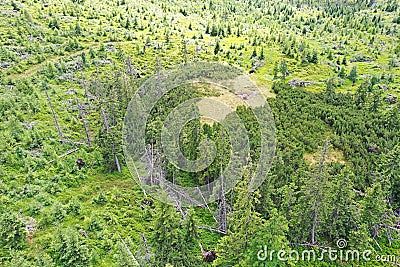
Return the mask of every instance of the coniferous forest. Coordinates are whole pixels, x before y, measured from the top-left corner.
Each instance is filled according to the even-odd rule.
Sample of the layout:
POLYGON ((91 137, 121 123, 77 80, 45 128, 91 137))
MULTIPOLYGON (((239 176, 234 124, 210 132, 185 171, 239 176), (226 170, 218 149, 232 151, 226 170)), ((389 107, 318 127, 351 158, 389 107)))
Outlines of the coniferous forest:
MULTIPOLYGON (((396 0, 348 0, 339 1, 296 0, 272 1, 251 0, 157 0, 0 0, 0 266, 69 266, 154 266, 158 267, 211 266, 400 266, 400 3, 396 0), (253 109, 243 104, 254 96, 244 84, 236 84, 236 90, 205 82, 178 84, 160 97, 148 112, 143 137, 143 158, 128 159, 123 139, 124 129, 136 129, 135 123, 128 124, 125 116, 131 100, 143 85, 154 83, 155 90, 178 68, 177 77, 195 76, 188 66, 200 66, 205 62, 219 64, 254 83, 267 102, 273 116, 274 134, 263 131, 253 109), (208 166, 193 172, 182 169, 169 161, 163 142, 165 122, 181 118, 171 116, 176 108, 192 100, 196 110, 222 117, 221 122, 204 118, 190 118, 179 131, 172 125, 167 135, 178 140, 169 149, 194 162, 205 160, 208 166), (155 188, 166 184, 188 187, 213 187, 214 201, 164 196, 170 202, 154 196, 155 188), (229 191, 217 189, 230 186, 220 178, 236 156, 229 138, 235 138, 250 148, 240 178, 229 191), (275 136, 274 151, 268 173, 263 173, 263 183, 250 190, 260 161, 264 161, 262 140, 267 136, 275 136), (223 122, 232 118, 201 99, 218 100, 233 109, 246 134, 246 139, 228 135, 240 129, 228 131, 223 122), (143 162, 150 175, 132 172, 130 160, 143 162), (213 150, 204 150, 204 140, 214 143, 213 150), (146 181, 146 187, 140 184, 137 177, 146 181)), ((225 80, 231 74, 217 71, 213 75, 225 80)))

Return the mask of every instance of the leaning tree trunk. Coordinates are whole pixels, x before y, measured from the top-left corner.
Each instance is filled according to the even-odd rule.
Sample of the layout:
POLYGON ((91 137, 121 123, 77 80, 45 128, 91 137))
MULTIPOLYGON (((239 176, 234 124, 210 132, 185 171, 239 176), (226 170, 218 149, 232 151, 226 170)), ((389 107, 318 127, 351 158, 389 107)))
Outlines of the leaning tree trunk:
POLYGON ((89 131, 89 127, 86 122, 86 120, 83 113, 83 109, 80 103, 79 102, 78 98, 76 96, 76 100, 77 108, 78 108, 80 117, 84 128, 87 141, 88 148, 89 147, 91 147, 91 143, 89 131))
POLYGON ((56 128, 57 128, 60 139, 64 144, 64 142, 65 140, 61 129, 57 119, 57 117, 52 104, 50 97, 48 93, 47 88, 45 88, 45 91, 47 98, 52 114, 55 124, 56 128))

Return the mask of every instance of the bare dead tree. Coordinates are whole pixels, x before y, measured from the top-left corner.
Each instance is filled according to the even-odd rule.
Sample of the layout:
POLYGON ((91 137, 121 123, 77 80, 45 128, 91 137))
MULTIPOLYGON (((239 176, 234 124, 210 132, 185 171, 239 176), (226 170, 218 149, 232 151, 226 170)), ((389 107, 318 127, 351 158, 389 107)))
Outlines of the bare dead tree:
POLYGON ((183 38, 181 42, 182 46, 182 53, 184 60, 185 65, 188 61, 188 57, 187 44, 188 41, 184 39, 183 38))
POLYGON ((186 213, 182 208, 182 202, 178 197, 174 197, 175 203, 176 203, 176 207, 177 211, 179 211, 181 213, 182 219, 183 220, 187 219, 186 218, 186 213))
MULTIPOLYGON (((227 230, 228 225, 227 220, 227 205, 225 193, 225 177, 223 174, 223 164, 221 159, 220 164, 220 170, 219 172, 221 177, 220 182, 220 184, 218 190, 219 199, 218 206, 218 212, 217 210, 218 216, 218 229, 223 232, 226 232, 227 230)), ((225 139, 224 138, 224 130, 222 130, 221 135, 221 140, 225 139)))
POLYGON ((140 78, 140 73, 138 71, 133 65, 130 57, 127 57, 125 63, 126 68, 126 72, 131 76, 135 77, 136 78, 140 78))
POLYGON ((47 140, 55 141, 63 143, 70 143, 76 145, 85 145, 86 143, 81 142, 77 142, 70 140, 64 140, 64 141, 56 139, 48 138, 47 140))
POLYGON ((91 147, 91 143, 89 131, 89 127, 87 121, 84 116, 82 105, 80 104, 78 99, 75 94, 75 98, 78 110, 79 110, 79 114, 84 128, 87 141, 88 148, 89 147, 91 147))
MULTIPOLYGON (((176 199, 179 202, 186 201, 200 207, 206 208, 206 207, 203 201, 200 201, 194 198, 188 194, 180 190, 178 190, 168 182, 166 180, 160 164, 159 166, 155 168, 154 176, 153 177, 154 185, 158 185, 164 190, 168 193, 169 197, 175 202, 176 199)), ((148 184, 149 182, 149 178, 147 177, 143 177, 143 182, 148 184)))
POLYGON ((89 96, 90 96, 89 90, 83 73, 82 70, 80 72, 81 78, 80 82, 85 92, 84 98, 85 97, 87 104, 88 102, 89 107, 91 107, 89 96))
POLYGON ((158 163, 159 164, 160 164, 159 161, 161 157, 161 156, 160 152, 156 151, 155 151, 153 142, 151 143, 146 146, 144 155, 146 164, 147 164, 147 168, 149 172, 150 186, 154 185, 154 173, 158 163))
POLYGON ((214 232, 221 234, 222 234, 226 235, 227 233, 226 231, 222 231, 219 229, 214 228, 210 226, 198 226, 199 229, 204 229, 214 232))
MULTIPOLYGON (((99 84, 97 83, 95 83, 95 90, 96 97, 99 102, 99 107, 101 115, 103 122, 104 127, 105 125, 106 131, 107 135, 111 134, 110 128, 109 117, 105 110, 104 106, 103 105, 99 90, 99 84)), ((121 168, 117 154, 116 155, 115 143, 116 142, 112 141, 111 148, 114 159, 118 172, 121 172, 121 168)))
POLYGON ((139 262, 137 260, 125 242, 123 238, 122 238, 120 234, 117 235, 119 236, 121 241, 129 255, 131 256, 132 260, 135 264, 136 266, 140 266, 139 262))
POLYGON ((85 118, 84 114, 83 107, 79 102, 75 89, 71 80, 70 81, 72 88, 72 90, 74 94, 75 100, 79 114, 80 118, 82 122, 86 137, 88 147, 91 147, 91 143, 89 131, 90 131, 88 124, 87 126, 87 121, 85 118))
POLYGON ((144 233, 141 234, 142 239, 145 249, 145 257, 146 263, 148 263, 149 265, 150 261, 150 256, 151 256, 149 248, 147 242, 147 240, 144 233))
POLYGON ((60 139, 63 143, 65 141, 64 136, 61 129, 57 119, 57 117, 53 107, 52 102, 48 93, 47 86, 44 86, 44 88, 48 102, 48 103, 50 107, 55 124, 56 127, 59 135, 60 139))
POLYGON ((226 232, 227 230, 227 208, 226 199, 224 191, 224 177, 222 177, 221 182, 221 188, 219 205, 218 210, 218 229, 223 232, 226 232))

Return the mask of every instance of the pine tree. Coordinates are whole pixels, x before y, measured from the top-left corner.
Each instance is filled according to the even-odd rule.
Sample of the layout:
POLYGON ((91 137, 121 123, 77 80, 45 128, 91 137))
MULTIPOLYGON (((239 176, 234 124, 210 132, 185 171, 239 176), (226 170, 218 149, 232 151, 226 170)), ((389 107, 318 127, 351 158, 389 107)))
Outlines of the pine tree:
POLYGON ((197 224, 198 224, 195 218, 195 214, 194 210, 190 209, 187 213, 186 217, 183 223, 183 242, 182 240, 183 251, 187 251, 187 253, 184 258, 184 266, 199 266, 200 264, 200 258, 195 256, 195 255, 197 255, 192 252, 194 247, 198 246, 199 239, 197 229, 197 224))
POLYGON ((348 76, 348 78, 351 82, 352 80, 353 86, 356 81, 357 81, 357 77, 358 75, 356 66, 354 66, 351 70, 348 76))
POLYGON ((338 76, 343 79, 346 77, 345 68, 343 67, 341 67, 339 72, 338 76))
POLYGON ((308 242, 311 244, 316 244, 319 240, 325 230, 324 227, 329 209, 328 194, 327 190, 330 186, 328 176, 326 165, 327 155, 329 147, 329 143, 327 140, 320 153, 318 162, 313 167, 308 177, 302 178, 298 194, 298 202, 294 209, 292 219, 291 221, 292 229, 291 228, 293 238, 298 242, 308 242))
POLYGON ((360 221, 365 224, 369 232, 371 238, 377 238, 381 232, 386 232, 386 226, 392 227, 393 223, 393 213, 390 208, 388 204, 388 193, 390 192, 385 192, 383 184, 379 181, 375 181, 366 191, 363 199, 361 202, 361 216, 360 221))
POLYGON ((229 35, 233 34, 232 33, 231 26, 232 25, 228 24, 227 33, 229 35))
POLYGON ((154 262, 155 266, 164 266, 167 264, 171 264, 178 267, 195 266, 199 266, 199 258, 195 257, 192 251, 193 247, 196 246, 197 234, 196 225, 193 212, 191 210, 183 223, 179 214, 172 206, 162 203, 157 212, 154 224, 154 242, 153 247, 155 255, 154 258, 154 262))
POLYGON ((325 96, 325 101, 328 103, 332 103, 332 102, 335 98, 335 87, 333 82, 333 78, 331 78, 327 81, 326 85, 325 96))
POLYGON ((264 60, 265 58, 264 51, 264 47, 262 47, 261 50, 259 58, 260 60, 264 60))
POLYGON ((252 59, 253 58, 257 57, 257 52, 256 48, 254 48, 252 54, 250 58, 252 59))
POLYGON ((273 73, 273 78, 276 79, 279 71, 278 61, 277 63, 277 60, 274 64, 273 73))
POLYGON ((378 89, 377 89, 372 93, 372 97, 370 107, 370 111, 375 112, 377 112, 379 109, 382 103, 382 91, 378 89))
POLYGON ((355 175, 349 167, 345 166, 338 175, 332 177, 332 182, 329 191, 329 199, 331 212, 331 217, 329 217, 327 225, 328 233, 332 241, 336 241, 340 239, 346 239, 354 228, 356 228, 356 216, 357 210, 353 185, 353 181, 355 180, 355 175))
POLYGON ((77 22, 75 26, 75 33, 76 35, 80 35, 82 31, 80 26, 78 22, 77 22))
POLYGON ((74 230, 69 228, 64 231, 58 230, 56 237, 53 241, 52 245, 52 249, 54 256, 53 258, 57 266, 75 266, 80 267, 88 266, 91 258, 89 249, 83 237, 74 230))
POLYGON ((347 65, 347 60, 345 55, 343 58, 342 64, 344 65, 347 65))
POLYGON ((219 40, 217 40, 214 50, 214 54, 217 55, 219 53, 220 49, 220 45, 219 40))
POLYGON ((207 24, 205 32, 206 34, 210 34, 210 28, 208 24, 207 24))
POLYGON ((25 225, 17 215, 16 213, 8 211, 9 212, 3 211, 0 217, 0 244, 2 248, 6 248, 11 250, 15 250, 20 249, 24 247, 24 241, 26 233, 25 229, 25 225))
POLYGON ((287 76, 288 68, 286 60, 283 59, 280 64, 279 69, 280 73, 282 74, 282 78, 285 78, 287 76))
POLYGON ((92 59, 96 57, 96 55, 92 47, 89 49, 90 58, 91 56, 92 59))
POLYGON ((357 90, 355 95, 356 99, 356 103, 359 107, 363 107, 366 102, 368 93, 368 90, 369 86, 370 86, 368 81, 363 83, 357 88, 357 90))
POLYGON ((130 237, 124 239, 120 236, 120 240, 116 245, 114 249, 114 259, 115 259, 118 266, 131 267, 137 267, 139 263, 140 264, 132 252, 133 243, 130 237))
POLYGON ((87 64, 87 60, 86 53, 84 52, 82 52, 81 56, 82 62, 84 66, 87 64))
POLYGON ((311 56, 311 61, 309 62, 316 64, 318 63, 318 55, 317 51, 313 51, 312 58, 311 56))
POLYGON ((218 35, 218 29, 216 25, 214 23, 211 28, 211 30, 210 35, 214 37, 218 35))
POLYGON ((125 27, 127 29, 131 28, 130 27, 130 22, 129 18, 127 18, 125 24, 124 28, 125 27))
MULTIPOLYGON (((400 182, 398 178, 400 175, 400 146, 396 145, 389 151, 382 156, 379 162, 378 167, 378 172, 383 178, 386 183, 387 191, 389 192, 387 198, 392 205, 394 209, 398 209, 400 206, 400 182)), ((392 125, 399 125, 400 118, 398 115, 394 115, 397 111, 398 114, 398 108, 394 108, 392 112, 394 117, 389 119, 392 125)), ((392 117, 392 114, 389 116, 392 117)))
POLYGON ((237 195, 237 199, 233 207, 233 212, 229 214, 228 221, 229 225, 228 234, 221 239, 218 245, 218 259, 215 261, 216 265, 229 266, 233 265, 242 266, 251 266, 258 261, 256 253, 266 245, 272 249, 281 249, 288 245, 285 235, 288 229, 287 223, 284 217, 279 215, 276 210, 271 210, 271 219, 267 221, 256 210, 255 206, 259 203, 260 195, 259 190, 255 190, 254 192, 250 192, 248 186, 252 176, 251 171, 251 163, 245 170, 244 178, 235 188, 237 195))
POLYGON ((180 257, 179 253, 177 249, 180 245, 181 238, 180 225, 180 217, 178 213, 171 208, 168 204, 162 203, 158 210, 154 223, 154 244, 153 246, 155 254, 155 266, 164 266, 169 263, 173 264, 180 261, 180 257))

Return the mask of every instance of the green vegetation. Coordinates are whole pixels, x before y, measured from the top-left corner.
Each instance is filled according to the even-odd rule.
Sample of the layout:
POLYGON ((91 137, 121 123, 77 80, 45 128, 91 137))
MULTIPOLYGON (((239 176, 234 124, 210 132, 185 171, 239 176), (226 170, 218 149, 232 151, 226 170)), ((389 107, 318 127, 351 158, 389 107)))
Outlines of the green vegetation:
POLYGON ((270 250, 302 251, 310 248, 318 252, 327 247, 336 248, 337 239, 346 239, 348 249, 372 250, 372 260, 377 255, 400 255, 400 105, 397 98, 400 93, 400 8, 397 0, 305 1, 238 1, 216 0, 199 1, 89 0, 2 0, 0 7, 0 266, 347 266, 384 266, 395 262, 299 261, 259 261, 256 254, 266 246, 270 250), (251 110, 238 104, 239 96, 222 89, 204 85, 178 87, 162 98, 152 111, 147 124, 146 141, 155 164, 164 172, 166 179, 182 186, 205 185, 217 179, 229 159, 229 141, 221 124, 198 119, 190 121, 179 134, 183 154, 190 159, 198 158, 200 141, 208 137, 216 143, 217 157, 207 170, 196 173, 185 172, 164 161, 160 141, 160 132, 163 122, 171 111, 186 100, 200 96, 224 100, 236 109, 249 134, 251 163, 246 166, 242 181, 218 201, 206 207, 187 208, 169 206, 152 199, 135 183, 126 166, 121 141, 121 130, 126 107, 139 86, 155 72, 193 61, 227 62, 240 68, 252 78, 266 97, 275 117, 277 132, 277 150, 272 169, 262 186, 252 193, 246 189, 260 154, 260 130, 251 110))

